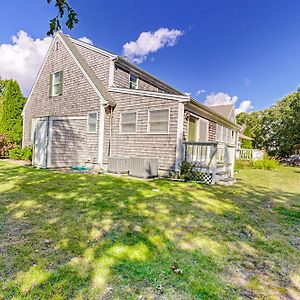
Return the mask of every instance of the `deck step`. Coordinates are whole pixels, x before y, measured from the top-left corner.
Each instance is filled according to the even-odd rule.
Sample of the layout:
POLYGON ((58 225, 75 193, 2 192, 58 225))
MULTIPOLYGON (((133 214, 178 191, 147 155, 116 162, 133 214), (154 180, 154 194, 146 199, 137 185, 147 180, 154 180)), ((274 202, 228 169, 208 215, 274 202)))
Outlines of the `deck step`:
POLYGON ((235 180, 233 179, 235 178, 229 177, 227 178, 222 179, 216 184, 222 185, 229 186, 233 184, 235 180))
POLYGON ((230 172, 230 170, 225 170, 227 171, 221 171, 216 173, 216 175, 220 176, 229 174, 230 172))

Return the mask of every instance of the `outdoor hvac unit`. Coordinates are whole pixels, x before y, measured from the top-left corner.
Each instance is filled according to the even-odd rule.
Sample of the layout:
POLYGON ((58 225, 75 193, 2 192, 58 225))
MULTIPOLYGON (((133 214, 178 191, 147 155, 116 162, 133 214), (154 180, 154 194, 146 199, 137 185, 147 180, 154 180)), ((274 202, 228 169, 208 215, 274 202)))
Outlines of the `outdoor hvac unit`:
POLYGON ((108 172, 113 173, 121 174, 128 173, 129 171, 129 159, 127 158, 113 157, 109 157, 108 160, 108 172))
POLYGON ((157 177, 158 175, 158 159, 156 158, 148 158, 134 157, 130 157, 129 170, 129 175, 131 176, 144 178, 148 178, 157 177))

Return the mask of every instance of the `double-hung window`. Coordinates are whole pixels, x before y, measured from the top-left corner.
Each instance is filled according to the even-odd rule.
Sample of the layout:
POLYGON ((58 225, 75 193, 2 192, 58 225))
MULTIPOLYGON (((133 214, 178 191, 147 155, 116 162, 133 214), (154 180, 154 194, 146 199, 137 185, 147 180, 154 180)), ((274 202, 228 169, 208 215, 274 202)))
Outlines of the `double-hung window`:
POLYGON ((138 80, 137 76, 136 76, 132 74, 130 74, 129 81, 129 88, 132 89, 137 89, 138 87, 138 80))
POLYGON ((224 141, 223 140, 223 126, 219 124, 217 124, 216 133, 216 140, 220 142, 224 141))
POLYGON ((136 133, 137 113, 135 112, 127 112, 125 113, 121 113, 120 118, 120 132, 123 133, 129 134, 136 133))
POLYGON ((50 74, 50 78, 49 95, 50 97, 55 96, 62 95, 62 90, 63 84, 62 86, 63 78, 63 72, 61 71, 60 71, 50 74))
POLYGON ((87 131, 90 133, 96 133, 97 131, 97 113, 93 112, 94 113, 89 113, 88 115, 87 128, 88 126, 87 131))
POLYGON ((169 132, 169 109, 164 109, 162 110, 157 110, 149 111, 148 134, 149 133, 168 134, 169 132))

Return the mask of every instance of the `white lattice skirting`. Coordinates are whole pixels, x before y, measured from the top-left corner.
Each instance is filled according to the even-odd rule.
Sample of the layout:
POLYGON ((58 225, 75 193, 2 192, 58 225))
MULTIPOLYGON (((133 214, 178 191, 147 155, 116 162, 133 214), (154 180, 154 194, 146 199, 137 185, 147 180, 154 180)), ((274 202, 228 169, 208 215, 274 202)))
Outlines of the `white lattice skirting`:
POLYGON ((202 179, 198 182, 201 183, 208 184, 212 184, 212 174, 210 173, 202 173, 201 175, 202 179))

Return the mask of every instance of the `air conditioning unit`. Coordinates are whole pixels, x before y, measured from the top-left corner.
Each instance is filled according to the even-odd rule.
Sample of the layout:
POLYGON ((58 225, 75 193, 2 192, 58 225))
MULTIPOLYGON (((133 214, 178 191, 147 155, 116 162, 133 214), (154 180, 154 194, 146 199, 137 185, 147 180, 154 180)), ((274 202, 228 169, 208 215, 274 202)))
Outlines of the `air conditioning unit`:
POLYGON ((143 178, 148 178, 157 177, 158 175, 158 159, 156 158, 150 158, 134 157, 130 157, 129 166, 129 175, 131 176, 143 178))
POLYGON ((129 172, 129 160, 128 158, 114 157, 108 157, 108 172, 113 173, 120 174, 124 174, 129 172))

